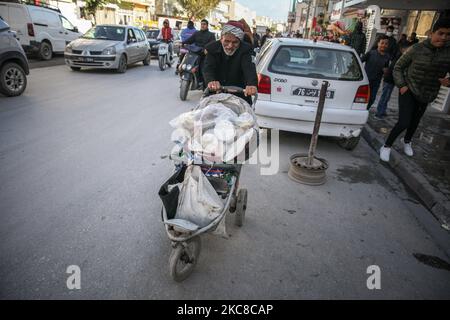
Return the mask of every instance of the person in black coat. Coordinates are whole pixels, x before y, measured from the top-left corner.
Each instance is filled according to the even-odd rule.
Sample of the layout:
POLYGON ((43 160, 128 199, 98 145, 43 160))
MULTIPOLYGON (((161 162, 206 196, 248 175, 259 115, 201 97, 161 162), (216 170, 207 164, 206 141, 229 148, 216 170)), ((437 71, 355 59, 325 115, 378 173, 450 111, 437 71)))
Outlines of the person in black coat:
MULTIPOLYGON (((214 33, 209 31, 209 22, 204 18, 201 22, 201 29, 195 32, 191 37, 186 40, 182 42, 182 45, 189 44, 193 44, 204 49, 208 43, 214 42, 216 39, 214 33)), ((204 80, 202 76, 202 72, 204 65, 205 55, 202 53, 200 53, 199 68, 199 83, 200 87, 202 87, 204 80)))
POLYGON ((252 103, 251 96, 256 94, 258 81, 255 64, 253 63, 251 58, 252 46, 244 41, 244 33, 239 22, 230 21, 222 28, 222 35, 220 40, 209 44, 206 48, 207 53, 204 68, 203 75, 209 89, 215 91, 219 90, 221 86, 235 86, 245 88, 244 95, 236 94, 245 100, 250 104, 252 103))

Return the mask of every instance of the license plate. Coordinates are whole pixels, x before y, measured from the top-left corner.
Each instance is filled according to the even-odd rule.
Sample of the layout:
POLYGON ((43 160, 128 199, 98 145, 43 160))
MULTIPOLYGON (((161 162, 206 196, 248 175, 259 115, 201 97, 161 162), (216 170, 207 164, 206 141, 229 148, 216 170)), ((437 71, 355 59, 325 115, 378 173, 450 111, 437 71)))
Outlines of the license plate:
MULTIPOLYGON (((311 88, 295 87, 294 88, 292 94, 292 95, 310 97, 319 97, 320 93, 320 89, 311 88)), ((326 94, 326 98, 329 99, 333 99, 334 97, 334 91, 332 90, 327 90, 326 94)))
POLYGON ((86 58, 83 57, 78 59, 80 62, 94 62, 94 58, 86 58))

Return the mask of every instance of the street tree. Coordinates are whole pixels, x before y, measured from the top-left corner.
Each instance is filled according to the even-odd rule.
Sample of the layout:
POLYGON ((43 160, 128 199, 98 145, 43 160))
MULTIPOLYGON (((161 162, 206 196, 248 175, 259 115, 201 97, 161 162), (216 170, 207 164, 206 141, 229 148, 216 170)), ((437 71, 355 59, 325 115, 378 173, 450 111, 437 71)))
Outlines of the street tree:
POLYGON ((86 12, 92 16, 94 23, 95 26, 96 24, 96 11, 104 7, 104 5, 112 1, 104 0, 85 0, 85 8, 86 12))
POLYGON ((185 11, 189 19, 189 20, 196 19, 202 19, 206 17, 212 9, 214 9, 220 2, 220 0, 178 0, 178 2, 185 11))

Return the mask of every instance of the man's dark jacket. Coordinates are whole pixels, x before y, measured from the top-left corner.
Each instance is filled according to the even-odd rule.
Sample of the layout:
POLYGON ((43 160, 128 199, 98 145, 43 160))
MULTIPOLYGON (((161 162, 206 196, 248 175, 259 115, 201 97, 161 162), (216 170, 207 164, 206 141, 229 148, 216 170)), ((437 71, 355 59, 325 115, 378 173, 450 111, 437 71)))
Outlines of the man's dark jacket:
POLYGON ((424 103, 432 102, 437 96, 440 89, 441 85, 438 79, 446 76, 447 72, 450 72, 450 47, 449 43, 441 48, 434 47, 431 43, 429 39, 410 47, 400 58, 395 65, 393 73, 395 84, 399 88, 407 86, 418 100, 424 103))
POLYGON ((190 37, 190 38, 183 42, 183 44, 194 44, 200 47, 205 48, 207 44, 208 44, 216 40, 214 33, 213 33, 208 30, 200 30, 196 32, 190 37))
POLYGON ((257 86, 257 77, 255 64, 252 61, 251 56, 252 46, 244 42, 241 42, 240 46, 232 56, 227 56, 224 51, 220 41, 216 41, 206 46, 207 53, 203 73, 206 84, 212 81, 219 81, 222 86, 235 86, 243 88, 247 86, 257 86))

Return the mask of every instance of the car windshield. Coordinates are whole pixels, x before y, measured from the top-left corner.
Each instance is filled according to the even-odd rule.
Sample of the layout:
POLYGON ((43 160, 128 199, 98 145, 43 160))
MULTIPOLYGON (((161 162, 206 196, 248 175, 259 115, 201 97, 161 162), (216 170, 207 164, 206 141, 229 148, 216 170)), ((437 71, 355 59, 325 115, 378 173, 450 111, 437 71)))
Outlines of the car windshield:
POLYGON ((310 77, 322 79, 355 81, 360 81, 364 77, 358 61, 353 52, 323 48, 318 48, 294 46, 281 46, 273 58, 269 67, 269 71, 277 73, 305 77, 310 77))
POLYGON ((125 28, 123 27, 105 26, 97 26, 93 28, 92 28, 85 33, 82 38, 91 39, 107 40, 118 41, 124 41, 125 37, 125 28))
POLYGON ((146 35, 148 39, 156 39, 159 33, 159 30, 150 30, 146 32, 146 35))

